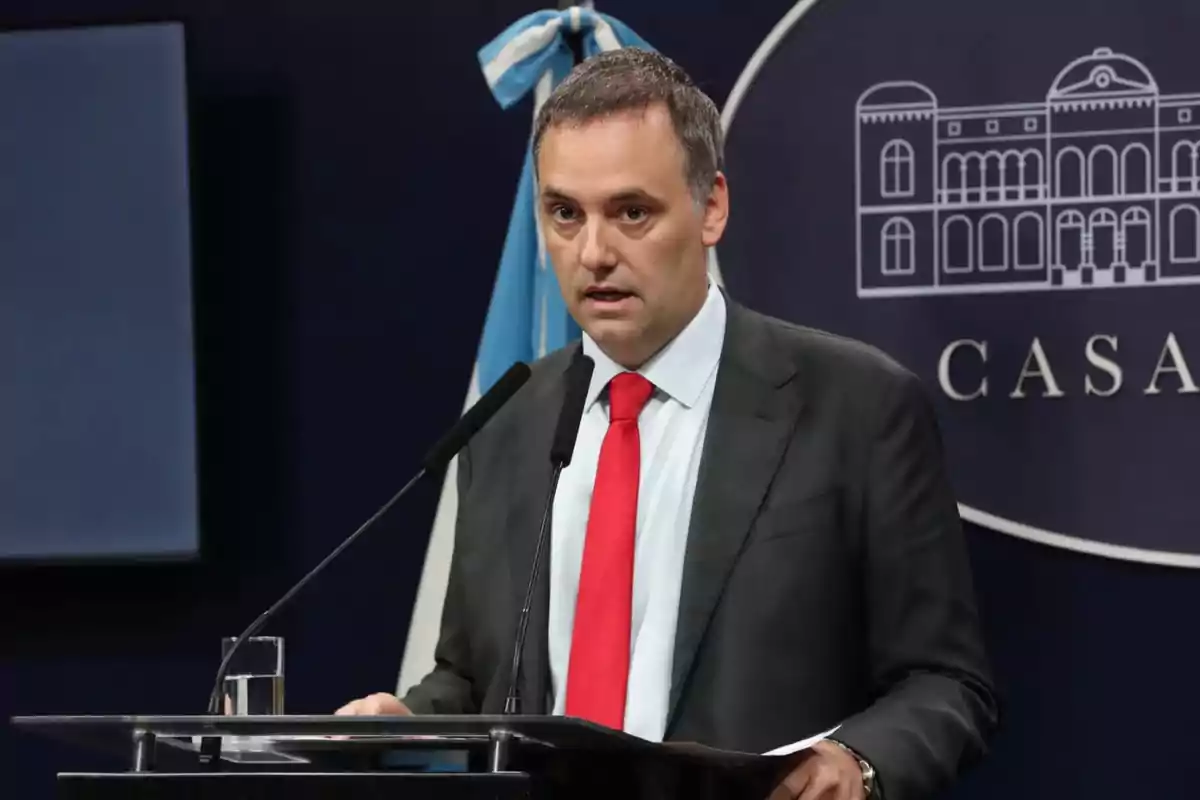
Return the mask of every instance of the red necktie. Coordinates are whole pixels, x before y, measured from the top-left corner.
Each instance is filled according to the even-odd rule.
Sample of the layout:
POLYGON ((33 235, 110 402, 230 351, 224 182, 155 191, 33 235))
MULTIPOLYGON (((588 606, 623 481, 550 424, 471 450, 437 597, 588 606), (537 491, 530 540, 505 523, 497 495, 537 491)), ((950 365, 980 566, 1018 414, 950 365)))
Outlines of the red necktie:
POLYGON ((637 418, 653 391, 653 385, 638 373, 623 373, 614 377, 609 386, 610 424, 602 444, 589 513, 574 619, 568 674, 565 712, 568 716, 586 719, 616 730, 623 729, 630 654, 634 553, 640 471, 640 441, 637 418))

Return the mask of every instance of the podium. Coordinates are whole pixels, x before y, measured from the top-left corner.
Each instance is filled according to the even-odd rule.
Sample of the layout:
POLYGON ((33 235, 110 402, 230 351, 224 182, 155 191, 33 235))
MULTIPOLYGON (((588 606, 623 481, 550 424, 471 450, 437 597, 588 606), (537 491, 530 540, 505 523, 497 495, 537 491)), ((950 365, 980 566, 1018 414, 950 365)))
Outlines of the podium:
POLYGON ((682 743, 654 743, 580 720, 543 716, 440 716, 382 717, 277 715, 271 716, 29 716, 12 718, 17 728, 113 755, 127 764, 127 769, 102 773, 59 772, 57 779, 58 797, 67 800, 234 800, 400 798, 407 800, 492 800, 560 798, 638 800, 682 798, 763 800, 804 755, 763 756, 682 743), (221 750, 216 758, 205 757, 219 741, 221 750))

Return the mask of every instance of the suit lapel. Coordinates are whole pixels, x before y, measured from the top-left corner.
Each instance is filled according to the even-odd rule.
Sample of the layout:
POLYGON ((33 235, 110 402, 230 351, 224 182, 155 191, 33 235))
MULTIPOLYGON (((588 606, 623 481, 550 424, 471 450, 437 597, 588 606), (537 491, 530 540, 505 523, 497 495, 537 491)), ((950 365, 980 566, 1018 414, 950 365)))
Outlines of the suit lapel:
MULTIPOLYGON (((564 394, 562 375, 573 351, 573 346, 557 366, 547 365, 547 379, 535 388, 537 392, 524 411, 530 416, 526 423, 514 427, 522 433, 523 441, 512 443, 513 462, 509 482, 513 498, 506 524, 510 545, 504 549, 508 557, 511 611, 514 635, 524 601, 546 498, 552 474, 549 453, 564 394)), ((548 535, 541 557, 540 571, 534 594, 522 661, 520 691, 522 714, 547 714, 546 701, 549 684, 548 631, 550 542, 548 535)), ((512 652, 502 652, 498 670, 502 677, 502 686, 507 687, 512 652)))
POLYGON ((710 620, 794 430, 801 403, 797 391, 785 389, 796 368, 781 355, 767 325, 754 314, 727 300, 728 309, 724 349, 716 382, 689 531, 678 614, 667 730, 671 728, 678 711, 679 701, 710 620))

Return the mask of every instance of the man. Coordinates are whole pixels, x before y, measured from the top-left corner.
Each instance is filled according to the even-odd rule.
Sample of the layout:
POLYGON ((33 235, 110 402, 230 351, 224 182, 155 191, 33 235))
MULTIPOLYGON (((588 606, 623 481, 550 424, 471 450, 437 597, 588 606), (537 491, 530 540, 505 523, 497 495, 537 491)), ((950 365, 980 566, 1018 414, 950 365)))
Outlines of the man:
POLYGON ((933 796, 983 753, 999 716, 978 625, 955 497, 947 480, 934 416, 916 377, 864 344, 764 317, 730 300, 707 279, 705 254, 722 236, 729 210, 718 110, 675 64, 660 55, 627 48, 589 59, 562 83, 540 111, 534 135, 542 230, 567 307, 584 331, 583 341, 538 361, 529 382, 460 456, 460 512, 436 668, 401 701, 384 693, 352 702, 338 713, 497 713, 506 697, 511 644, 550 476, 547 454, 563 392, 563 375, 580 346, 596 363, 572 464, 564 471, 553 510, 550 560, 530 629, 521 683, 526 712, 584 717, 650 739, 686 740, 759 753, 840 725, 776 790, 774 797, 808 800, 912 800, 933 796))

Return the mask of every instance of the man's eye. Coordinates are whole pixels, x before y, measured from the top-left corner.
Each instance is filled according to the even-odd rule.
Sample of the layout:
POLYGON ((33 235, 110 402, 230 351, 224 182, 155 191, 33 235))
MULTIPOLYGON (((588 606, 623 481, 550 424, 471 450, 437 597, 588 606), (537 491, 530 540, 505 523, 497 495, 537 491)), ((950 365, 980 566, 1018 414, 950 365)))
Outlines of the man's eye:
POLYGON ((640 222, 648 216, 648 210, 643 207, 633 206, 635 207, 627 207, 624 212, 626 218, 633 222, 640 222))
POLYGON ((556 221, 563 222, 569 222, 575 220, 575 210, 568 206, 562 205, 556 205, 551 210, 551 215, 556 221))

